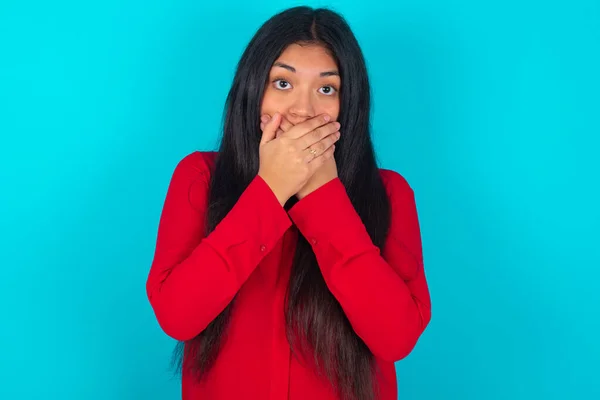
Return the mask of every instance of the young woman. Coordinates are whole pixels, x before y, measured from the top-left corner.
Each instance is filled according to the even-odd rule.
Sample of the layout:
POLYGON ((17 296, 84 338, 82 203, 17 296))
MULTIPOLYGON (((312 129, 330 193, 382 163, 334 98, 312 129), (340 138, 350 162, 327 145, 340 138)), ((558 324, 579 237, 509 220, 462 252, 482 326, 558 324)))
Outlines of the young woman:
POLYGON ((394 362, 407 356, 430 321, 430 299, 424 271, 418 219, 413 191, 399 173, 377 167, 369 130, 370 91, 364 59, 356 39, 344 19, 330 10, 296 7, 271 17, 255 34, 241 58, 227 99, 222 141, 218 152, 192 152, 180 161, 174 171, 160 219, 155 254, 147 282, 147 293, 158 322, 167 334, 180 341, 176 354, 182 377, 183 400, 227 399, 364 400, 398 398, 394 362))

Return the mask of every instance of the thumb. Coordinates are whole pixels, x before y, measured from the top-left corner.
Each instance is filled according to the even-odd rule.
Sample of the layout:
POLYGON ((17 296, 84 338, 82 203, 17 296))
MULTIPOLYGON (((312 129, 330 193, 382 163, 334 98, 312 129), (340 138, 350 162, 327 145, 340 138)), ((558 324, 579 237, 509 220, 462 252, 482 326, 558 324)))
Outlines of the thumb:
POLYGON ((261 144, 267 143, 275 138, 278 129, 281 122, 281 114, 275 113, 271 119, 267 123, 264 128, 261 139, 261 144))

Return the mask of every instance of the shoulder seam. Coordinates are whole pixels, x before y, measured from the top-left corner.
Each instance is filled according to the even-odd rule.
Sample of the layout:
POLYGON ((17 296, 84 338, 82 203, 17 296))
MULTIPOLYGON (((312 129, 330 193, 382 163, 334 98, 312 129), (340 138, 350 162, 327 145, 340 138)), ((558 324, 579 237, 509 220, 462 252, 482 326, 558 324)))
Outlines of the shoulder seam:
POLYGON ((179 161, 178 165, 198 173, 198 175, 195 179, 201 177, 205 179, 210 178, 210 167, 205 157, 205 152, 197 151, 188 154, 179 161))
POLYGON ((413 191, 412 187, 404 176, 395 170, 389 169, 380 168, 380 174, 383 180, 389 182, 390 185, 394 185, 396 188, 405 187, 411 191, 413 191))

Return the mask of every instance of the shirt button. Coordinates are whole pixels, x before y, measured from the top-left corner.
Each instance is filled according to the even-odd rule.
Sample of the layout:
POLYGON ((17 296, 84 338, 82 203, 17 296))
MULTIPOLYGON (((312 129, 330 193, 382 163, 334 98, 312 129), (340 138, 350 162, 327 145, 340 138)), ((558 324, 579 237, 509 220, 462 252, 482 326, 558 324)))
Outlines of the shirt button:
POLYGON ((266 246, 264 244, 260 246, 260 251, 263 252, 266 250, 266 246))

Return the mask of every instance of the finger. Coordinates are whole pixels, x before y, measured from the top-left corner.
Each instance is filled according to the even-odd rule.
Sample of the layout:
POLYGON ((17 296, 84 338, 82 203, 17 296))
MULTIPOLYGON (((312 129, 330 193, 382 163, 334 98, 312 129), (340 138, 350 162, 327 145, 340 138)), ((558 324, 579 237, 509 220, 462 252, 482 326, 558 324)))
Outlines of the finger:
POLYGON ((271 116, 267 114, 262 114, 264 115, 261 115, 260 123, 260 127, 261 131, 263 131, 265 126, 266 126, 267 122, 271 119, 271 116))
POLYGON ((286 136, 290 138, 295 139, 299 138, 323 125, 327 124, 331 119, 330 115, 323 114, 307 120, 292 127, 289 131, 286 136))
POLYGON ((324 152, 322 154, 315 157, 311 160, 308 164, 310 171, 309 173, 313 173, 317 170, 328 160, 334 157, 335 145, 333 145, 330 147, 324 152))
MULTIPOLYGON (((282 115, 282 118, 279 129, 284 132, 286 132, 291 129, 294 125, 286 118, 282 115)), ((260 127, 261 131, 264 130, 264 126, 267 124, 262 120, 267 121, 271 117, 267 114, 266 114, 261 117, 261 122, 260 127)))
MULTIPOLYGON (((284 134, 284 131, 280 128, 279 128, 276 133, 276 137, 279 137, 284 134)), ((263 123, 262 122, 260 128, 262 132, 264 129, 265 124, 263 123)))
POLYGON ((314 158, 319 156, 324 153, 330 148, 335 146, 335 144, 340 138, 339 132, 337 132, 328 136, 321 141, 312 146, 305 149, 306 154, 304 158, 305 163, 311 162, 314 158))
MULTIPOLYGON (((276 137, 278 137, 284 133, 284 132, 281 128, 281 123, 278 129, 277 128, 276 137)), ((261 131, 263 131, 266 124, 265 123, 261 123, 260 127, 261 131)), ((282 121, 283 123, 283 120, 282 121)))
POLYGON ((310 147, 322 141, 326 138, 331 135, 335 135, 339 136, 340 122, 331 122, 327 124, 319 127, 313 131, 306 134, 297 140, 300 144, 300 149, 305 149, 310 147))
POLYGON ((286 132, 295 126, 287 119, 288 118, 282 117, 282 121, 280 125, 280 129, 284 132, 286 132))
POLYGON ((264 128, 260 143, 263 144, 268 142, 272 140, 276 137, 276 133, 279 127, 281 120, 281 114, 277 113, 266 123, 264 128))

